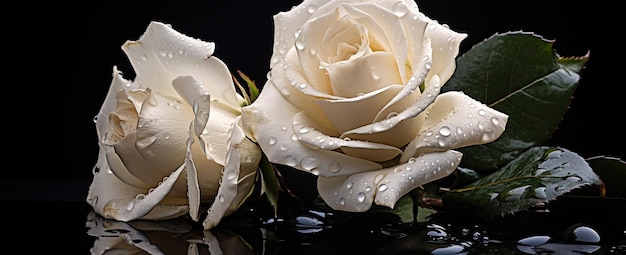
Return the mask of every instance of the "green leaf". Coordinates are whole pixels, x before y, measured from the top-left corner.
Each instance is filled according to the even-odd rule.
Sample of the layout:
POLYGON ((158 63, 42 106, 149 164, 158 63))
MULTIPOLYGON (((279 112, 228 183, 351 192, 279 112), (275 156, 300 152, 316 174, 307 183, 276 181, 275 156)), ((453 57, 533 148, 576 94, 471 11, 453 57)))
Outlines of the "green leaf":
POLYGON ((238 80, 233 75, 233 80, 235 84, 241 93, 245 100, 245 105, 249 105, 256 100, 260 92, 254 81, 252 80, 246 75, 242 72, 238 70, 239 71, 237 71, 240 77, 245 81, 248 88, 248 90, 245 89, 238 80))
POLYGON ((599 156, 587 159, 587 161, 592 168, 595 173, 600 176, 600 179, 604 182, 605 194, 606 197, 613 197, 626 198, 626 162, 618 158, 599 156))
POLYGON ((246 83, 248 87, 250 95, 249 93, 249 95, 250 103, 254 102, 258 96, 260 92, 254 81, 249 78, 250 77, 246 75, 242 72, 238 70, 238 73, 246 83))
POLYGON ((454 182, 450 187, 450 188, 454 188, 467 185, 483 177, 482 176, 481 174, 471 169, 460 167, 459 167, 455 170, 454 175, 454 182))
POLYGON ((562 68, 567 69, 573 72, 580 73, 584 67, 589 58, 589 54, 588 52, 585 56, 579 57, 559 57, 558 62, 561 66, 562 68))
POLYGON ((467 52, 457 58, 457 66, 454 74, 441 91, 462 91, 473 98, 509 115, 506 129, 499 139, 489 144, 470 146, 458 150, 464 154, 461 166, 480 171, 493 171, 511 161, 528 148, 544 144, 550 137, 566 112, 580 77, 576 71, 580 71, 588 59, 588 56, 577 58, 559 58, 552 48, 553 42, 532 33, 520 32, 511 32, 495 35, 476 45, 467 52))
POLYGON ((275 217, 277 214, 279 193, 281 189, 280 184, 275 174, 275 169, 273 165, 269 161, 263 153, 261 161, 259 166, 261 171, 262 185, 262 193, 264 193, 268 199, 274 210, 275 217))
POLYGON ((538 203, 544 203, 554 200, 558 197, 575 189, 588 185, 601 185, 602 182, 584 159, 577 154, 563 148, 551 147, 532 147, 502 168, 469 185, 459 189, 452 190, 441 197, 444 208, 453 209, 461 209, 463 213, 472 214, 482 217, 488 217, 507 214, 525 210, 538 203))
MULTIPOLYGON (((436 210, 422 206, 417 206, 416 201, 409 193, 399 199, 396 203, 393 209, 386 207, 377 205, 373 205, 368 211, 360 214, 376 215, 391 214, 397 216, 402 223, 421 222, 425 222, 429 220, 429 217, 433 215, 436 211, 436 210)), ((416 192, 420 191, 414 190, 416 192)))

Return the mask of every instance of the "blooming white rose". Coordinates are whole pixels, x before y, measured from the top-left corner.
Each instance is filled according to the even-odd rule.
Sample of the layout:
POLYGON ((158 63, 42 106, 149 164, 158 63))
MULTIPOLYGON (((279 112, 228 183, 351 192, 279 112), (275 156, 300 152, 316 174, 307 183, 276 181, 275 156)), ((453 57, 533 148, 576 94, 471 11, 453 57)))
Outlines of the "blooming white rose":
POLYGON ((230 72, 221 60, 213 56, 214 44, 186 36, 159 22, 152 22, 138 41, 127 41, 122 47, 137 74, 133 81, 124 79, 121 74, 114 66, 113 79, 109 91, 98 115, 96 124, 100 151, 87 201, 97 213, 106 218, 124 221, 139 219, 165 219, 177 217, 189 212, 191 218, 198 221, 200 204, 212 203, 203 224, 208 229, 218 224, 222 217, 235 211, 252 191, 261 154, 259 147, 246 138, 240 126, 241 107, 245 102, 244 98, 236 92, 230 72))
POLYGON ((274 15, 275 27, 274 49, 268 81, 256 101, 242 110, 242 121, 247 134, 257 142, 271 162, 282 164, 318 175, 318 192, 329 206, 338 210, 359 212, 368 210, 373 203, 393 208, 398 199, 414 188, 448 175, 458 166, 462 156, 455 148, 491 142, 499 137, 504 131, 508 116, 495 110, 459 92, 440 93, 440 88, 453 74, 460 43, 467 35, 458 33, 420 13, 415 2, 411 0, 306 0, 291 10, 274 15))

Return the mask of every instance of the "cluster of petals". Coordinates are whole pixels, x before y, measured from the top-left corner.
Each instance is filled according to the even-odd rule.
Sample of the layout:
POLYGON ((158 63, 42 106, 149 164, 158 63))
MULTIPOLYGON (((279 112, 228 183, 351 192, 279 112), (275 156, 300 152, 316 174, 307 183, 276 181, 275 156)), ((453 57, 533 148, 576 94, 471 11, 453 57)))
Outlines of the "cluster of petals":
POLYGON ((286 165, 318 176, 317 187, 320 195, 329 206, 337 210, 359 212, 369 210, 373 203, 393 208, 396 202, 411 190, 454 172, 463 155, 453 149, 495 141, 503 132, 509 117, 458 91, 441 93, 441 89, 453 74, 460 43, 467 35, 456 32, 421 13, 413 0, 385 0, 369 1, 347 0, 306 0, 290 10, 274 16, 275 28, 274 47, 268 80, 257 100, 252 104, 243 108, 242 121, 248 136, 258 143, 271 162, 286 165))
POLYGON ((225 63, 213 55, 216 45, 178 33, 168 24, 153 21, 138 41, 126 41, 122 47, 137 76, 129 81, 114 67, 111 85, 96 120, 100 151, 87 201, 100 216, 121 221, 167 219, 188 215, 197 222, 204 216, 203 227, 209 229, 217 225, 222 218, 236 211, 251 193, 255 184, 262 153, 271 163, 289 166, 295 171, 303 171, 316 175, 319 195, 333 209, 352 212, 366 212, 374 204, 393 208, 398 200, 413 189, 451 174, 461 162, 462 154, 454 149, 493 142, 504 132, 508 116, 458 91, 441 92, 442 87, 453 75, 460 44, 467 35, 453 30, 424 15, 413 0, 306 0, 289 10, 275 15, 274 43, 268 78, 256 100, 250 103, 236 91, 231 74, 225 63), (201 209, 207 204, 206 216, 201 209))
POLYGON ((87 199, 95 212, 106 218, 124 221, 143 219, 165 219, 174 218, 187 214, 194 220, 199 221, 202 216, 201 206, 209 204, 203 224, 208 229, 218 224, 223 217, 234 212, 251 192, 255 184, 261 152, 257 145, 246 138, 240 124, 241 106, 245 104, 244 98, 236 92, 230 72, 221 60, 213 56, 215 45, 179 33, 169 25, 153 21, 139 40, 124 42, 122 49, 128 57, 137 76, 132 80, 127 80, 114 66, 113 78, 107 95, 95 121, 100 149, 87 199))

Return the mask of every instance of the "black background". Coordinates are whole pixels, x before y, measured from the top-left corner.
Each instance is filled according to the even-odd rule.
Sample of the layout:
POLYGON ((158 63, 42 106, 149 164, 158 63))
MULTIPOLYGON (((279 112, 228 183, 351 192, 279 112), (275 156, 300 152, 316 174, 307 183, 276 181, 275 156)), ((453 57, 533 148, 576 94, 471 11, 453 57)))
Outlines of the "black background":
MULTIPOLYGON (((232 71, 242 70, 260 85, 265 82, 273 41, 273 15, 280 11, 287 11, 300 0, 249 1, 75 1, 61 0, 56 1, 27 2, 14 14, 15 7, 5 8, 5 15, 12 17, 5 23, 4 54, 19 57, 6 65, 21 64, 22 74, 6 73, 5 86, 20 87, 18 119, 4 119, 9 131, 16 124, 19 134, 5 133, 7 144, 18 143, 19 159, 5 157, 5 163, 0 179, 0 198, 3 202, 3 218, 13 226, 3 231, 2 241, 4 249, 22 254, 29 249, 61 251, 70 254, 87 254, 95 240, 86 234, 85 217, 90 209, 84 201, 98 150, 94 119, 103 101, 112 78, 113 66, 117 65, 129 80, 134 74, 121 47, 125 40, 138 40, 152 20, 170 24, 178 31, 189 36, 216 43, 215 55, 223 60, 232 71), (16 37, 9 31, 18 31, 16 37)), ((623 122, 624 116, 622 53, 620 15, 614 15, 621 9, 601 1, 565 1, 535 0, 487 1, 417 0, 422 12, 457 31, 469 33, 462 45, 461 52, 495 33, 520 30, 534 32, 554 41, 554 48, 561 56, 582 56, 590 51, 590 58, 570 107, 548 144, 566 147, 584 157, 604 155, 626 158, 623 122)), ((5 113, 15 104, 12 92, 5 92, 5 113)), ((14 146, 5 146, 5 150, 12 150, 14 146)))
MULTIPOLYGON (((49 1, 31 4, 23 16, 29 19, 21 24, 27 33, 18 43, 27 47, 22 60, 23 72, 16 85, 20 87, 18 130, 19 162, 10 168, 6 168, 1 178, 7 183, 21 183, 25 181, 58 181, 59 185, 51 184, 50 190, 62 189, 63 183, 79 183, 80 190, 75 191, 64 190, 79 199, 86 195, 86 188, 91 179, 91 172, 97 158, 97 140, 93 118, 97 113, 111 82, 113 66, 117 65, 128 79, 135 75, 120 47, 127 40, 136 40, 142 35, 150 21, 155 20, 170 24, 178 31, 189 36, 216 43, 215 55, 224 61, 232 71, 241 70, 261 85, 265 82, 273 41, 273 14, 287 10, 301 1, 274 0, 270 1, 159 1, 131 2, 115 1, 91 2, 49 1)), ((582 56, 590 51, 590 58, 568 111, 549 143, 567 148, 585 157, 604 155, 625 158, 623 120, 624 116, 622 75, 612 60, 621 50, 618 36, 611 32, 613 23, 606 12, 613 9, 609 6, 601 7, 591 1, 570 2, 566 1, 502 1, 495 3, 484 1, 437 1, 417 0, 422 13, 457 31, 468 33, 469 37, 462 44, 462 52, 495 33, 520 30, 534 32, 554 41, 554 48, 561 56, 582 56)))

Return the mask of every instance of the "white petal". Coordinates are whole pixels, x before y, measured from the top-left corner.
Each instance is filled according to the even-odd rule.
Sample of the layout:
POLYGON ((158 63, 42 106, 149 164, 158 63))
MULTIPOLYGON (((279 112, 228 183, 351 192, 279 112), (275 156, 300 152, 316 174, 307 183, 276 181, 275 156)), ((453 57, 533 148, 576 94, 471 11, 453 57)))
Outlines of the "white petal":
MULTIPOLYGON (((370 134, 378 132, 383 132, 393 128, 402 121, 415 117, 427 108, 436 98, 440 91, 440 86, 438 76, 434 76, 427 85, 422 95, 418 99, 414 101, 412 105, 396 115, 386 119, 367 125, 347 131, 342 134, 342 138, 353 134, 370 134)), ((420 83, 418 78, 414 79, 412 77, 407 86, 412 86, 416 83, 420 83)))
MULTIPOLYGON (((191 108, 179 98, 165 97, 153 92, 148 95, 148 97, 142 105, 137 126, 137 140, 134 145, 141 158, 151 165, 155 169, 162 173, 162 176, 171 172, 183 163, 185 158, 185 142, 188 136, 187 131, 190 123, 193 118, 191 108)), ((131 171, 142 169, 128 166, 131 171)), ((124 159, 125 163, 129 161, 124 159)))
POLYGON ((415 158, 406 163, 384 169, 359 173, 351 175, 326 178, 327 177, 319 177, 317 186, 320 195, 323 199, 332 209, 351 212, 363 212, 369 210, 373 201, 377 204, 393 208, 397 201, 411 190, 429 182, 431 182, 446 176, 453 172, 456 168, 461 159, 461 153, 454 151, 447 151, 443 152, 425 154, 418 158, 415 158))
POLYGON ((504 132, 506 124, 508 120, 508 115, 497 111, 480 102, 475 100, 461 92, 451 91, 439 95, 428 111, 428 117, 425 121, 421 134, 412 141, 406 148, 401 158, 401 162, 405 162, 408 158, 432 151, 441 151, 469 146, 472 145, 489 143, 496 139, 504 132))
POLYGON ((403 83, 397 68, 395 66, 395 60, 391 54, 386 52, 374 52, 363 57, 353 60, 339 62, 326 67, 332 88, 333 94, 337 96, 348 97, 354 97, 380 89, 384 88, 391 85, 403 83))
MULTIPOLYGON (((106 153, 106 163, 108 163, 108 166, 105 165, 104 167, 110 169, 115 176, 123 182, 129 185, 139 188, 150 187, 150 183, 156 183, 161 180, 157 177, 148 179, 144 179, 138 178, 143 175, 136 175, 131 172, 126 166, 113 147, 109 146, 103 146, 101 150, 101 154, 102 152, 106 153)), ((152 175, 149 176, 152 177, 152 175)))
POLYGON ((370 124, 374 121, 379 110, 401 90, 403 86, 397 85, 392 85, 357 97, 335 100, 313 100, 323 111, 325 115, 331 121, 333 125, 340 133, 362 126, 370 124))
POLYGON ((378 193, 376 194, 375 201, 376 204, 393 208, 395 204, 399 199, 410 191, 425 184, 447 176, 453 172, 461 161, 462 155, 460 152, 449 150, 447 151, 424 154, 419 157, 409 160, 407 163, 399 165, 400 171, 395 170, 388 173, 378 186, 378 193), (386 190, 383 185, 386 185, 386 190))
POLYGON ((223 100, 235 108, 241 105, 243 98, 236 93, 230 73, 224 63, 219 59, 212 56, 215 48, 214 43, 206 42, 184 35, 176 31, 169 25, 158 22, 151 22, 145 32, 138 41, 128 41, 121 47, 127 55, 137 75, 136 81, 144 87, 149 87, 164 94, 171 95, 177 94, 171 86, 172 80, 182 74, 193 74, 206 85, 206 89, 214 96, 223 100))
MULTIPOLYGON (((298 130, 295 133, 299 140, 315 150, 321 149, 330 151, 340 149, 348 155, 368 160, 379 162, 390 160, 403 152, 401 150, 393 146, 365 141, 360 141, 338 138, 329 136, 312 128, 314 121, 308 118, 302 113, 297 113, 293 119, 293 130, 298 130)), ((303 161, 301 166, 311 171, 318 167, 318 161, 311 157, 305 165, 303 161)))
POLYGON ((97 166, 103 170, 106 166, 106 150, 103 143, 106 133, 109 129, 109 114, 115 111, 117 106, 117 97, 118 91, 122 90, 127 84, 131 84, 131 82, 123 78, 121 72, 120 73, 115 66, 113 69, 113 79, 110 86, 105 99, 96 117, 96 127, 98 142, 100 148, 98 157, 97 166))
POLYGON ((441 84, 445 84, 454 73, 456 66, 456 58, 459 52, 459 47, 462 40, 467 37, 467 34, 459 33, 453 31, 447 27, 442 25, 435 21, 430 21, 426 29, 425 37, 430 39, 433 48, 432 55, 432 66, 428 76, 426 79, 430 79, 434 75, 438 75, 441 80, 441 84))
POLYGON ((195 136, 200 136, 204 130, 208 121, 210 114, 210 93, 205 88, 201 81, 193 76, 186 75, 176 77, 172 82, 172 85, 177 92, 193 109, 194 117, 193 131, 195 136))
MULTIPOLYGON (((306 23, 296 31, 299 36, 295 40, 294 44, 288 46, 295 47, 295 55, 293 47, 288 53, 290 55, 283 58, 291 63, 296 63, 300 65, 300 70, 307 83, 317 90, 328 94, 332 94, 328 78, 324 70, 320 68, 319 52, 323 50, 321 43, 328 28, 334 26, 338 18, 336 12, 332 12, 316 18, 314 22, 306 23)), ((273 72, 278 71, 282 73, 281 69, 272 69, 273 72)), ((290 66, 290 68, 295 68, 295 66, 290 66)))
POLYGON ((430 80, 426 80, 426 77, 430 70, 431 62, 431 55, 430 40, 425 40, 421 42, 422 46, 422 54, 419 58, 420 60, 413 64, 411 71, 412 74, 408 81, 404 85, 403 89, 381 109, 376 118, 378 120, 382 118, 382 115, 386 113, 390 107, 391 108, 400 102, 405 100, 415 94, 419 95, 427 93, 427 91, 420 92, 419 87, 423 82, 426 86, 425 90, 428 90, 428 86, 438 85, 439 83, 430 80))
POLYGON ((256 141, 271 162, 290 166, 305 171, 312 168, 302 166, 313 160, 318 164, 319 175, 328 176, 346 174, 382 168, 378 163, 349 156, 339 152, 312 149, 297 139, 296 130, 292 129, 293 118, 300 110, 289 104, 271 83, 267 83, 257 100, 250 106, 243 107, 242 114, 242 122, 247 134, 256 141))
POLYGON ((118 179, 106 169, 102 169, 94 175, 93 183, 90 186, 87 201, 94 209, 94 211, 106 218, 122 221, 129 221, 137 219, 165 219, 174 218, 187 213, 188 207, 185 201, 179 204, 159 204, 171 190, 183 169, 182 165, 152 191, 148 193, 148 188, 142 189, 130 186, 118 179))
POLYGON ((193 128, 189 128, 189 136, 186 142, 186 155, 185 166, 187 181, 187 193, 189 205, 189 212, 190 216, 194 221, 198 221, 199 217, 199 208, 201 199, 200 186, 198 179, 198 175, 196 167, 194 161, 193 153, 193 148, 192 146, 195 141, 196 136, 193 131, 193 128))
POLYGON ((190 136, 187 142, 187 158, 186 158, 188 194, 190 210, 190 215, 194 220, 198 220, 199 214, 199 205, 202 203, 206 203, 213 202, 217 195, 224 166, 217 163, 206 156, 201 148, 199 138, 195 136, 192 127, 189 132, 190 136))
MULTIPOLYGON (((117 173, 123 171, 117 168, 118 165, 124 167, 128 172, 142 181, 153 185, 159 182, 163 176, 167 175, 177 168, 164 168, 160 165, 156 165, 148 159, 144 158, 142 154, 138 151, 136 146, 137 142, 137 133, 126 134, 123 140, 113 146, 115 150, 107 153, 107 159, 114 163, 119 158, 122 164, 110 165, 113 167, 117 167, 112 171, 117 173)), ((182 165, 182 160, 178 165, 178 166, 182 165)))
POLYGON ((228 134, 231 125, 240 114, 240 108, 234 109, 217 98, 213 98, 209 91, 205 90, 206 86, 193 76, 180 76, 173 81, 173 85, 177 91, 192 106, 195 115, 194 122, 194 129, 195 135, 201 138, 199 141, 202 149, 207 158, 221 165, 224 165, 226 157, 228 134))
POLYGON ((251 193, 255 183, 257 170, 261 157, 261 152, 257 146, 246 138, 243 131, 238 124, 240 121, 236 121, 231 128, 230 137, 228 144, 230 145, 227 155, 226 163, 217 196, 208 211, 208 214, 203 223, 204 229, 211 229, 219 223, 221 219, 235 211, 245 200, 251 193))
MULTIPOLYGON (((393 13, 393 9, 386 9, 379 5, 375 4, 360 4, 355 6, 355 8, 346 8, 352 16, 370 17, 375 20, 376 25, 368 25, 368 29, 376 27, 381 27, 389 47, 384 49, 383 50, 392 54, 396 61, 395 64, 399 73, 401 81, 406 82, 407 79, 405 75, 405 64, 407 60, 408 48, 408 42, 406 37, 406 33, 400 19, 393 13)), ((375 33, 381 33, 372 29, 370 32, 370 36, 375 33)), ((375 36, 381 36, 380 34, 375 36)))
MULTIPOLYGON (((275 26, 274 27, 274 42, 279 42, 274 44, 271 68, 273 68, 274 64, 278 63, 277 59, 282 59, 286 53, 294 44, 296 37, 296 33, 306 21, 308 21, 311 17, 319 9, 331 0, 307 0, 307 1, 295 6, 290 10, 276 14, 273 18, 275 26)), ((327 13, 328 11, 322 12, 327 13)))
POLYGON ((364 126, 375 128, 382 128, 386 125, 390 125, 390 129, 379 132, 368 132, 356 134, 345 134, 341 138, 349 138, 353 140, 361 140, 399 147, 403 147, 418 134, 422 118, 415 118, 407 119, 395 125, 390 123, 395 115, 410 107, 419 97, 419 93, 413 93, 403 98, 391 107, 386 109, 388 112, 384 119, 379 120, 375 119, 381 108, 402 90, 403 86, 397 85, 392 85, 376 91, 354 98, 342 100, 316 100, 315 102, 323 109, 325 114, 339 132, 345 132, 349 130, 364 126), (372 123, 377 123, 376 126, 371 126, 372 123))

